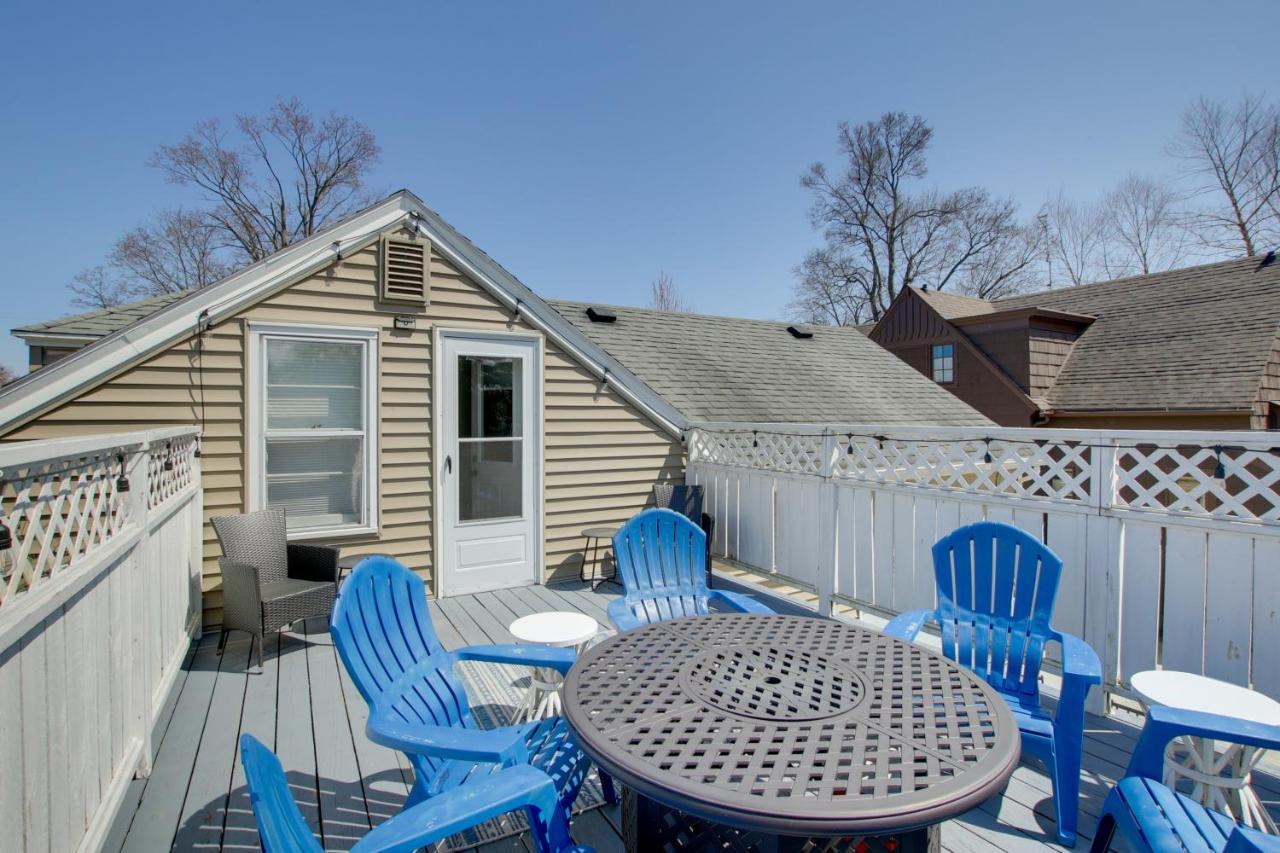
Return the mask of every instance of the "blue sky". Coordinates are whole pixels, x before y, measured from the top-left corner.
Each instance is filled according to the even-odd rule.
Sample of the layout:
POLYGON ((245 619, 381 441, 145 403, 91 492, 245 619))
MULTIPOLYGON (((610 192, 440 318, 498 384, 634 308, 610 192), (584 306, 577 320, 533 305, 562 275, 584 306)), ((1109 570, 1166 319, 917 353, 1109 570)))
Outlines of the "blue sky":
MULTIPOLYGON (((407 186, 542 295, 641 305, 658 270, 666 270, 698 311, 767 318, 784 316, 794 266, 818 240, 806 218, 808 200, 798 178, 815 159, 832 159, 837 121, 866 121, 889 109, 919 112, 936 128, 931 178, 944 188, 978 184, 1019 201, 1028 215, 1052 192, 1091 200, 1132 169, 1163 175, 1173 166, 1164 152, 1183 107, 1199 94, 1233 99, 1246 89, 1262 93, 1280 69, 1272 35, 1275 5, 1264 3, 668 3, 646 2, 397 3, 363 6, 320 2, 191 4, 13 3, 7 10, 0 78, 5 113, 0 134, 0 241, 7 259, 0 287, 2 329, 69 313, 67 280, 101 260, 118 237, 157 209, 192 201, 144 163, 157 144, 178 141, 197 119, 264 112, 278 96, 297 96, 314 110, 347 112, 372 127, 384 151, 373 184, 386 192, 407 186)), ((0 364, 24 366, 24 349, 7 334, 0 344, 0 364)))

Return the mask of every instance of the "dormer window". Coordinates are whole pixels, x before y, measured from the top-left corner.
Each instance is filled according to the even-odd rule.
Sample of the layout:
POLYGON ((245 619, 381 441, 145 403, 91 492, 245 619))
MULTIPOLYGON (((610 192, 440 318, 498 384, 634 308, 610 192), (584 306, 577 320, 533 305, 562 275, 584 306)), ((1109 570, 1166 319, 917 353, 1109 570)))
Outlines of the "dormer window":
POLYGON ((932 346, 932 377, 938 384, 950 384, 954 382, 954 344, 941 344, 932 346))

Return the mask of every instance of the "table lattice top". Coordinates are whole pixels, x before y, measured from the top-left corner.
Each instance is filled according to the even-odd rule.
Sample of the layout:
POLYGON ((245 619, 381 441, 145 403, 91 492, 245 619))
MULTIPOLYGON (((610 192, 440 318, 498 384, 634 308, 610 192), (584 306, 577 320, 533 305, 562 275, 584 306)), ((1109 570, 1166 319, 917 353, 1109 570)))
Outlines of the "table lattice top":
POLYGON ((835 834, 899 830, 934 823, 965 811, 1001 790, 1018 761, 1020 735, 1007 705, 984 681, 933 652, 853 625, 816 618, 723 613, 652 624, 613 637, 580 656, 564 686, 565 714, 584 749, 625 784, 670 806, 738 826, 788 834, 835 834))

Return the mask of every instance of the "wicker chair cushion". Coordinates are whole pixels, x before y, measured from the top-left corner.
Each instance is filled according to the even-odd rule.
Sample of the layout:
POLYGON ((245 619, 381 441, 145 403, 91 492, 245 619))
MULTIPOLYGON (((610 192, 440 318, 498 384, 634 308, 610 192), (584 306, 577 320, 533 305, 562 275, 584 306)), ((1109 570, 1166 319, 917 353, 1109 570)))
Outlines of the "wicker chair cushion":
POLYGON ((264 584, 288 578, 288 563, 285 509, 273 508, 246 514, 213 518, 211 522, 220 543, 224 556, 233 561, 258 569, 260 581, 264 584))
POLYGON ((333 583, 290 579, 263 584, 261 589, 263 630, 267 632, 275 631, 300 619, 317 616, 327 617, 332 609, 336 594, 336 587, 333 583))

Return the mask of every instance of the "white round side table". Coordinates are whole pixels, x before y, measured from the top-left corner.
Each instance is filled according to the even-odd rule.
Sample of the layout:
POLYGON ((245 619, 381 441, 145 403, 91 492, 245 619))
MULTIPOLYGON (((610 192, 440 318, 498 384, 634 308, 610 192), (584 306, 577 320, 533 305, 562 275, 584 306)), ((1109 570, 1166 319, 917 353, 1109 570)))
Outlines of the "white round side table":
MULTIPOLYGON (((519 642, 539 644, 556 647, 581 647, 596 636, 600 628, 594 618, 578 612, 542 612, 521 617, 510 623, 509 632, 519 642)), ((559 692, 563 678, 556 669, 535 666, 523 706, 517 712, 515 722, 539 719, 560 713, 561 707, 559 692)))
MULTIPOLYGON (((1225 813, 1245 825, 1276 835, 1277 827, 1251 786, 1251 774, 1266 750, 1235 744, 1224 744, 1225 750, 1219 751, 1214 740, 1196 737, 1183 737, 1171 743, 1166 751, 1164 784, 1172 789, 1183 779, 1192 783, 1191 796, 1204 806, 1225 813)), ((1271 725, 1280 724, 1280 702, 1247 688, 1196 674, 1166 670, 1154 670, 1136 673, 1129 682, 1136 695, 1148 706, 1159 705, 1177 709, 1215 714, 1271 725)))

